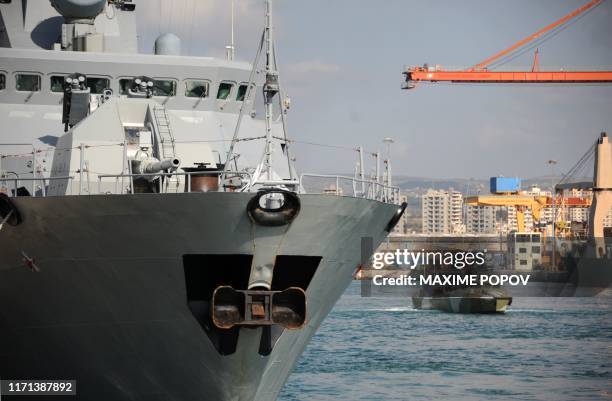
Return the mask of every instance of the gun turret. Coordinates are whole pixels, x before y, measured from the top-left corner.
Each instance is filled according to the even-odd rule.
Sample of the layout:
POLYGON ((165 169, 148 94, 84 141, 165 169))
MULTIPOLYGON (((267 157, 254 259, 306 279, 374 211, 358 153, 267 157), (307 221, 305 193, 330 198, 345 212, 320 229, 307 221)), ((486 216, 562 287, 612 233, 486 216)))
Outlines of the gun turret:
POLYGON ((180 166, 180 160, 177 158, 171 158, 173 159, 168 159, 156 162, 150 162, 148 164, 145 160, 144 165, 143 174, 152 174, 160 172, 169 170, 174 171, 180 166))
MULTIPOLYGON (((139 161, 135 160, 133 162, 133 174, 154 174, 162 172, 171 171, 175 171, 180 165, 180 159, 176 158, 167 159, 160 161, 154 158, 150 158, 139 161)), ((155 178, 150 176, 147 179, 151 180, 155 178)))

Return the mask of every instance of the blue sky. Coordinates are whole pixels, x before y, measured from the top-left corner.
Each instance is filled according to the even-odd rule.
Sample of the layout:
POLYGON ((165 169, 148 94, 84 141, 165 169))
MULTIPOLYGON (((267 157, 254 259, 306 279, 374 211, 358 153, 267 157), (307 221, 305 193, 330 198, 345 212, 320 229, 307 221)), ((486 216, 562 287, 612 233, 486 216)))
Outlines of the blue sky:
MULTIPOLYGON (((445 67, 473 65, 585 4, 586 0, 504 0, 424 1, 392 0, 312 0, 306 1, 276 0, 274 12, 280 69, 286 92, 292 99, 289 121, 290 136, 296 140, 353 147, 361 144, 368 150, 384 150, 382 138, 393 137, 392 159, 395 174, 439 178, 483 178, 495 175, 531 177, 549 174, 548 159, 558 160, 557 173, 568 171, 602 130, 612 132, 612 86, 422 85, 411 91, 400 90, 403 65, 439 64, 445 67)), ((173 32, 183 39, 185 54, 222 56, 229 37, 229 0, 146 0, 151 3, 141 20, 141 51, 149 51, 156 36, 161 32, 173 32)), ((540 46, 540 69, 612 69, 612 1, 608 0, 540 46)), ((238 59, 252 60, 263 23, 263 0, 236 0, 236 38, 238 59)), ((301 171, 351 172, 357 155, 351 150, 296 144, 294 149, 301 171)), ((533 55, 532 50, 506 64, 525 70, 530 67, 533 55)))

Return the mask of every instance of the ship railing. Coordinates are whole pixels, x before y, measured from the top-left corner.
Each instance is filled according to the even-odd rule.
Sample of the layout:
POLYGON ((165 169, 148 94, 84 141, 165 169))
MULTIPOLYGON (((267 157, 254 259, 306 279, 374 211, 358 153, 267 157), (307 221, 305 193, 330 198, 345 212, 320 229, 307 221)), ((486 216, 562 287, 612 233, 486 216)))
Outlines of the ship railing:
POLYGON ((306 193, 318 193, 339 196, 348 196, 373 200, 389 203, 400 204, 400 188, 396 186, 391 186, 374 180, 362 179, 347 176, 305 173, 300 175, 300 186, 306 193), (305 185, 305 179, 313 179, 319 182, 313 185, 305 185), (321 189, 321 184, 326 185, 321 189))
MULTIPOLYGON (((14 173, 15 177, 0 177, 0 193, 4 193, 10 197, 28 196, 37 197, 47 197, 47 183, 56 180, 67 180, 70 182, 74 180, 74 176, 41 177, 21 177, 14 173), (32 183, 32 193, 30 193, 28 188, 21 186, 25 182, 32 183), (20 190, 26 190, 27 194, 20 195, 20 190), (13 183, 12 188, 8 187, 6 183, 13 183), (41 185, 36 186, 37 181, 41 185)), ((72 185, 69 185, 70 190, 69 195, 72 195, 72 185)))
MULTIPOLYGON (((244 171, 227 171, 222 175, 226 177, 222 183, 221 174, 217 171, 207 171, 203 172, 182 172, 135 174, 101 174, 97 176, 98 180, 97 187, 99 194, 113 193, 118 194, 135 194, 134 180, 138 178, 151 178, 159 193, 184 192, 200 191, 192 188, 192 177, 201 176, 213 176, 217 178, 217 188, 211 191, 234 191, 239 190, 252 180, 252 174, 244 171), (155 179, 162 177, 166 178, 177 177, 184 177, 183 188, 170 188, 171 181, 167 179, 155 179), (103 189, 104 180, 114 180, 114 192, 103 189), (231 180, 236 178, 240 179, 236 182, 231 180)), ((298 182, 301 192, 326 194, 338 196, 349 196, 399 204, 400 200, 400 189, 396 186, 390 186, 374 180, 365 180, 347 176, 305 173, 301 175, 298 182), (318 189, 305 185, 306 179, 319 179, 318 189), (320 189, 321 180, 333 183, 322 189, 320 189)), ((0 177, 0 191, 11 197, 20 196, 47 197, 47 185, 54 181, 69 180, 67 195, 72 195, 76 184, 74 176, 38 177, 21 177, 16 175, 12 177, 0 177), (32 192, 23 195, 19 194, 25 182, 32 183, 32 192)), ((273 182, 278 185, 287 183, 285 181, 273 182)), ((78 182, 79 188, 83 186, 84 182, 78 182)), ((88 190, 83 194, 89 194, 88 190)))
POLYGON ((241 188, 252 180, 252 174, 244 171, 226 171, 222 173, 219 171, 200 171, 196 172, 185 172, 153 173, 136 174, 132 173, 120 174, 102 174, 98 175, 98 194, 108 194, 109 192, 102 189, 104 179, 114 179, 114 193, 118 194, 135 193, 135 187, 134 183, 135 179, 144 178, 149 178, 155 182, 158 193, 195 192, 201 192, 200 190, 192 189, 192 177, 203 176, 211 176, 217 178, 217 189, 211 189, 211 192, 228 191, 235 191, 241 188), (170 178, 177 178, 184 177, 183 190, 177 187, 181 184, 178 180, 174 191, 170 186, 171 182, 170 178), (240 178, 239 182, 232 182, 236 178, 240 178), (225 177, 222 183, 221 175, 225 177), (157 179, 162 177, 167 179, 157 179))

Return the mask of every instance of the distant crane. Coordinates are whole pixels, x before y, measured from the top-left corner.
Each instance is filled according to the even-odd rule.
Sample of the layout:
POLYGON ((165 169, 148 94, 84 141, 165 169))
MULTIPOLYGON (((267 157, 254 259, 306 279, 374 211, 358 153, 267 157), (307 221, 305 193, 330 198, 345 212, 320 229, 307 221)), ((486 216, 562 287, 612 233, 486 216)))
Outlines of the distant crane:
POLYGON ((589 189, 593 191, 593 198, 589 218, 589 237, 595 241, 596 247, 596 257, 602 257, 611 251, 606 250, 605 241, 604 218, 612 209, 612 144, 606 132, 602 132, 596 142, 578 162, 563 178, 560 183, 555 186, 556 191, 561 191, 569 189, 589 189), (573 177, 589 160, 589 155, 594 157, 593 181, 570 182, 573 177))
POLYGON ((546 206, 547 196, 534 196, 526 195, 511 194, 507 195, 483 195, 469 196, 464 199, 464 205, 481 206, 496 206, 515 207, 518 215, 516 216, 518 232, 525 232, 525 211, 530 210, 534 220, 539 220, 541 216, 541 209, 546 206))
POLYGON ((517 193, 518 194, 502 194, 480 195, 467 196, 464 200, 464 205, 479 206, 516 207, 516 216, 518 232, 525 232, 525 212, 530 211, 532 216, 535 221, 539 221, 542 216, 542 209, 554 206, 568 208, 587 208, 591 206, 591 200, 577 197, 554 198, 549 196, 539 195, 529 195, 517 193))
POLYGON ((562 83, 566 84, 605 83, 612 83, 612 71, 540 71, 539 64, 539 53, 536 48, 531 71, 493 71, 489 69, 491 65, 514 52, 525 48, 524 46, 550 32, 590 9, 600 4, 604 0, 593 0, 555 22, 519 41, 510 47, 492 56, 470 68, 462 70, 445 70, 439 66, 433 66, 412 67, 403 72, 405 76, 405 81, 401 88, 406 89, 412 89, 420 82, 482 83, 562 83))

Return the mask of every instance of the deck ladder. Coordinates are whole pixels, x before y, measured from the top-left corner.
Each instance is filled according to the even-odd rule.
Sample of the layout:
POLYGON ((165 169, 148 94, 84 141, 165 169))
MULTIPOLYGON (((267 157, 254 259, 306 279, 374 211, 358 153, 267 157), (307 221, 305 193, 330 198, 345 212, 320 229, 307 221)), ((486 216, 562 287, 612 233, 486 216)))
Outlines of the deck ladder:
MULTIPOLYGON (((159 146, 160 158, 164 160, 176 157, 175 148, 175 141, 172 132, 168 115, 165 107, 161 105, 155 105, 153 109, 153 113, 160 142, 159 146)), ((177 174, 167 178, 166 185, 166 191, 178 192, 180 184, 177 174)))

